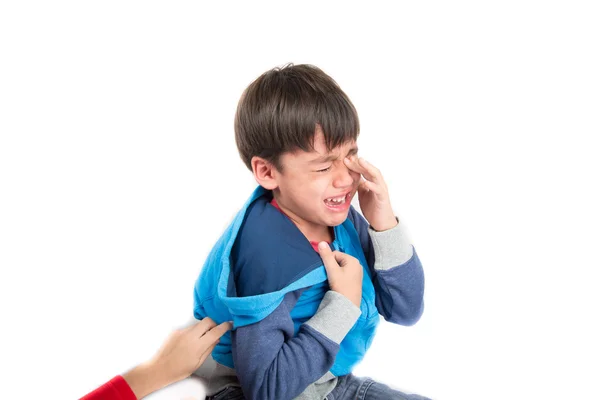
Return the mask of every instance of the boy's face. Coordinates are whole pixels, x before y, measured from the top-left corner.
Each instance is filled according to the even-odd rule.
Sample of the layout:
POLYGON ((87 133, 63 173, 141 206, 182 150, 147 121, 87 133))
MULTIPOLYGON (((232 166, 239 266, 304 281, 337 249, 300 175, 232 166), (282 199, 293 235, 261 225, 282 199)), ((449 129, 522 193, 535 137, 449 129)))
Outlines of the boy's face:
POLYGON ((279 158, 283 170, 274 174, 278 186, 274 191, 279 206, 305 234, 309 232, 318 235, 324 227, 341 225, 347 217, 351 201, 357 190, 360 180, 360 174, 348 169, 343 161, 345 157, 355 157, 358 152, 358 148, 355 141, 348 142, 328 152, 321 129, 317 128, 314 139, 314 145, 315 151, 307 152, 301 150, 284 154, 279 158))

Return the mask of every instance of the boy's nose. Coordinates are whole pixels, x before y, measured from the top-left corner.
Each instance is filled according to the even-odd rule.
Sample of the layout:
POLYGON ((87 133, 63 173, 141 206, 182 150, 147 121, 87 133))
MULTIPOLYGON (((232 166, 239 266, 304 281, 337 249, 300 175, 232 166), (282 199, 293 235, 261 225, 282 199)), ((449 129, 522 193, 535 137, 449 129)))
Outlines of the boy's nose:
POLYGON ((342 163, 336 170, 337 173, 335 177, 333 182, 333 186, 337 188, 342 188, 352 186, 354 182, 354 177, 353 179, 352 172, 342 163))

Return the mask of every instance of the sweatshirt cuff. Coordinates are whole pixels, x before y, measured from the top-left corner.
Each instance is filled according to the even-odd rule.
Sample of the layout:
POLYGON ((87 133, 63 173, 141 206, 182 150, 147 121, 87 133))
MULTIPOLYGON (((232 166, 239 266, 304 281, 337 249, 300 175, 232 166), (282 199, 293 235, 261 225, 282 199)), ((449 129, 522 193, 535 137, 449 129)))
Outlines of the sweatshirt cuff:
POLYGON ((111 380, 95 390, 80 398, 80 400, 114 399, 115 400, 138 400, 135 394, 132 390, 129 385, 121 375, 117 375, 111 380))
POLYGON ((315 315, 304 323, 339 345, 346 335, 352 328, 360 316, 361 312, 360 308, 353 304, 348 298, 337 292, 329 290, 325 294, 315 315))
MULTIPOLYGON (((374 247, 375 257, 374 270, 387 270, 400 265, 404 264, 411 259, 414 251, 407 234, 406 229, 400 222, 395 227, 385 231, 378 232, 374 230, 369 226, 368 232, 374 247)), ((397 216, 395 220, 399 221, 397 216)))

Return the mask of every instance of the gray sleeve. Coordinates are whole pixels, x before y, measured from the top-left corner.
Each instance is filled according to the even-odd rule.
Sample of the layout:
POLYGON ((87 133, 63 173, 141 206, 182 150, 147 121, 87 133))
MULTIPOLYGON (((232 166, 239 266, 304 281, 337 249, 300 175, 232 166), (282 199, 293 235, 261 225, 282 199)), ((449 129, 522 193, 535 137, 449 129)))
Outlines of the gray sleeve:
POLYGON ((353 210, 350 217, 356 228, 372 277, 373 284, 376 291, 376 305, 379 312, 387 321, 407 326, 415 324, 420 318, 423 312, 424 304, 424 272, 416 251, 408 239, 405 229, 400 223, 394 228, 381 232, 374 231, 357 211, 353 210))
POLYGON ((409 261, 413 254, 413 247, 410 242, 404 226, 397 219, 398 223, 394 228, 384 231, 379 232, 368 226, 368 233, 373 244, 374 258, 374 270, 387 270, 396 266, 402 265, 409 261))
POLYGON ((348 298, 337 292, 329 290, 324 296, 315 315, 305 323, 316 331, 324 335, 339 345, 346 335, 350 330, 361 315, 360 308, 356 307, 348 298))
POLYGON ((235 368, 245 396, 249 399, 293 399, 329 371, 339 350, 339 344, 360 316, 360 309, 343 296, 330 290, 326 293, 316 314, 300 327, 294 336, 294 324, 290 314, 303 290, 287 293, 281 304, 269 316, 257 323, 239 328, 232 333, 232 348, 235 368))

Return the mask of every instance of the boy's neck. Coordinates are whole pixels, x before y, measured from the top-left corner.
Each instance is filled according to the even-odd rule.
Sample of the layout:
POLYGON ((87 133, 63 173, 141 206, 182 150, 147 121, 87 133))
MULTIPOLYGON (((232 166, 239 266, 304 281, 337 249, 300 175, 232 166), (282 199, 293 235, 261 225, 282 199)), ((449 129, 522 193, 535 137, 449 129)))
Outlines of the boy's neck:
POLYGON ((270 203, 274 206, 290 219, 305 237, 311 242, 318 242, 325 241, 329 243, 333 242, 334 237, 333 232, 333 228, 328 226, 312 224, 297 217, 294 213, 282 206, 274 198, 270 203))
POLYGON ((314 242, 318 243, 322 241, 332 243, 334 238, 333 231, 333 227, 323 226, 309 226, 306 222, 303 224, 298 222, 293 218, 288 216, 290 219, 303 234, 307 238, 309 242, 314 242))
POLYGON ((296 225, 298 228, 305 236, 310 242, 314 242, 318 243, 324 241, 329 243, 333 242, 333 227, 321 226, 322 230, 313 233, 313 232, 308 231, 308 235, 300 226, 296 225))

